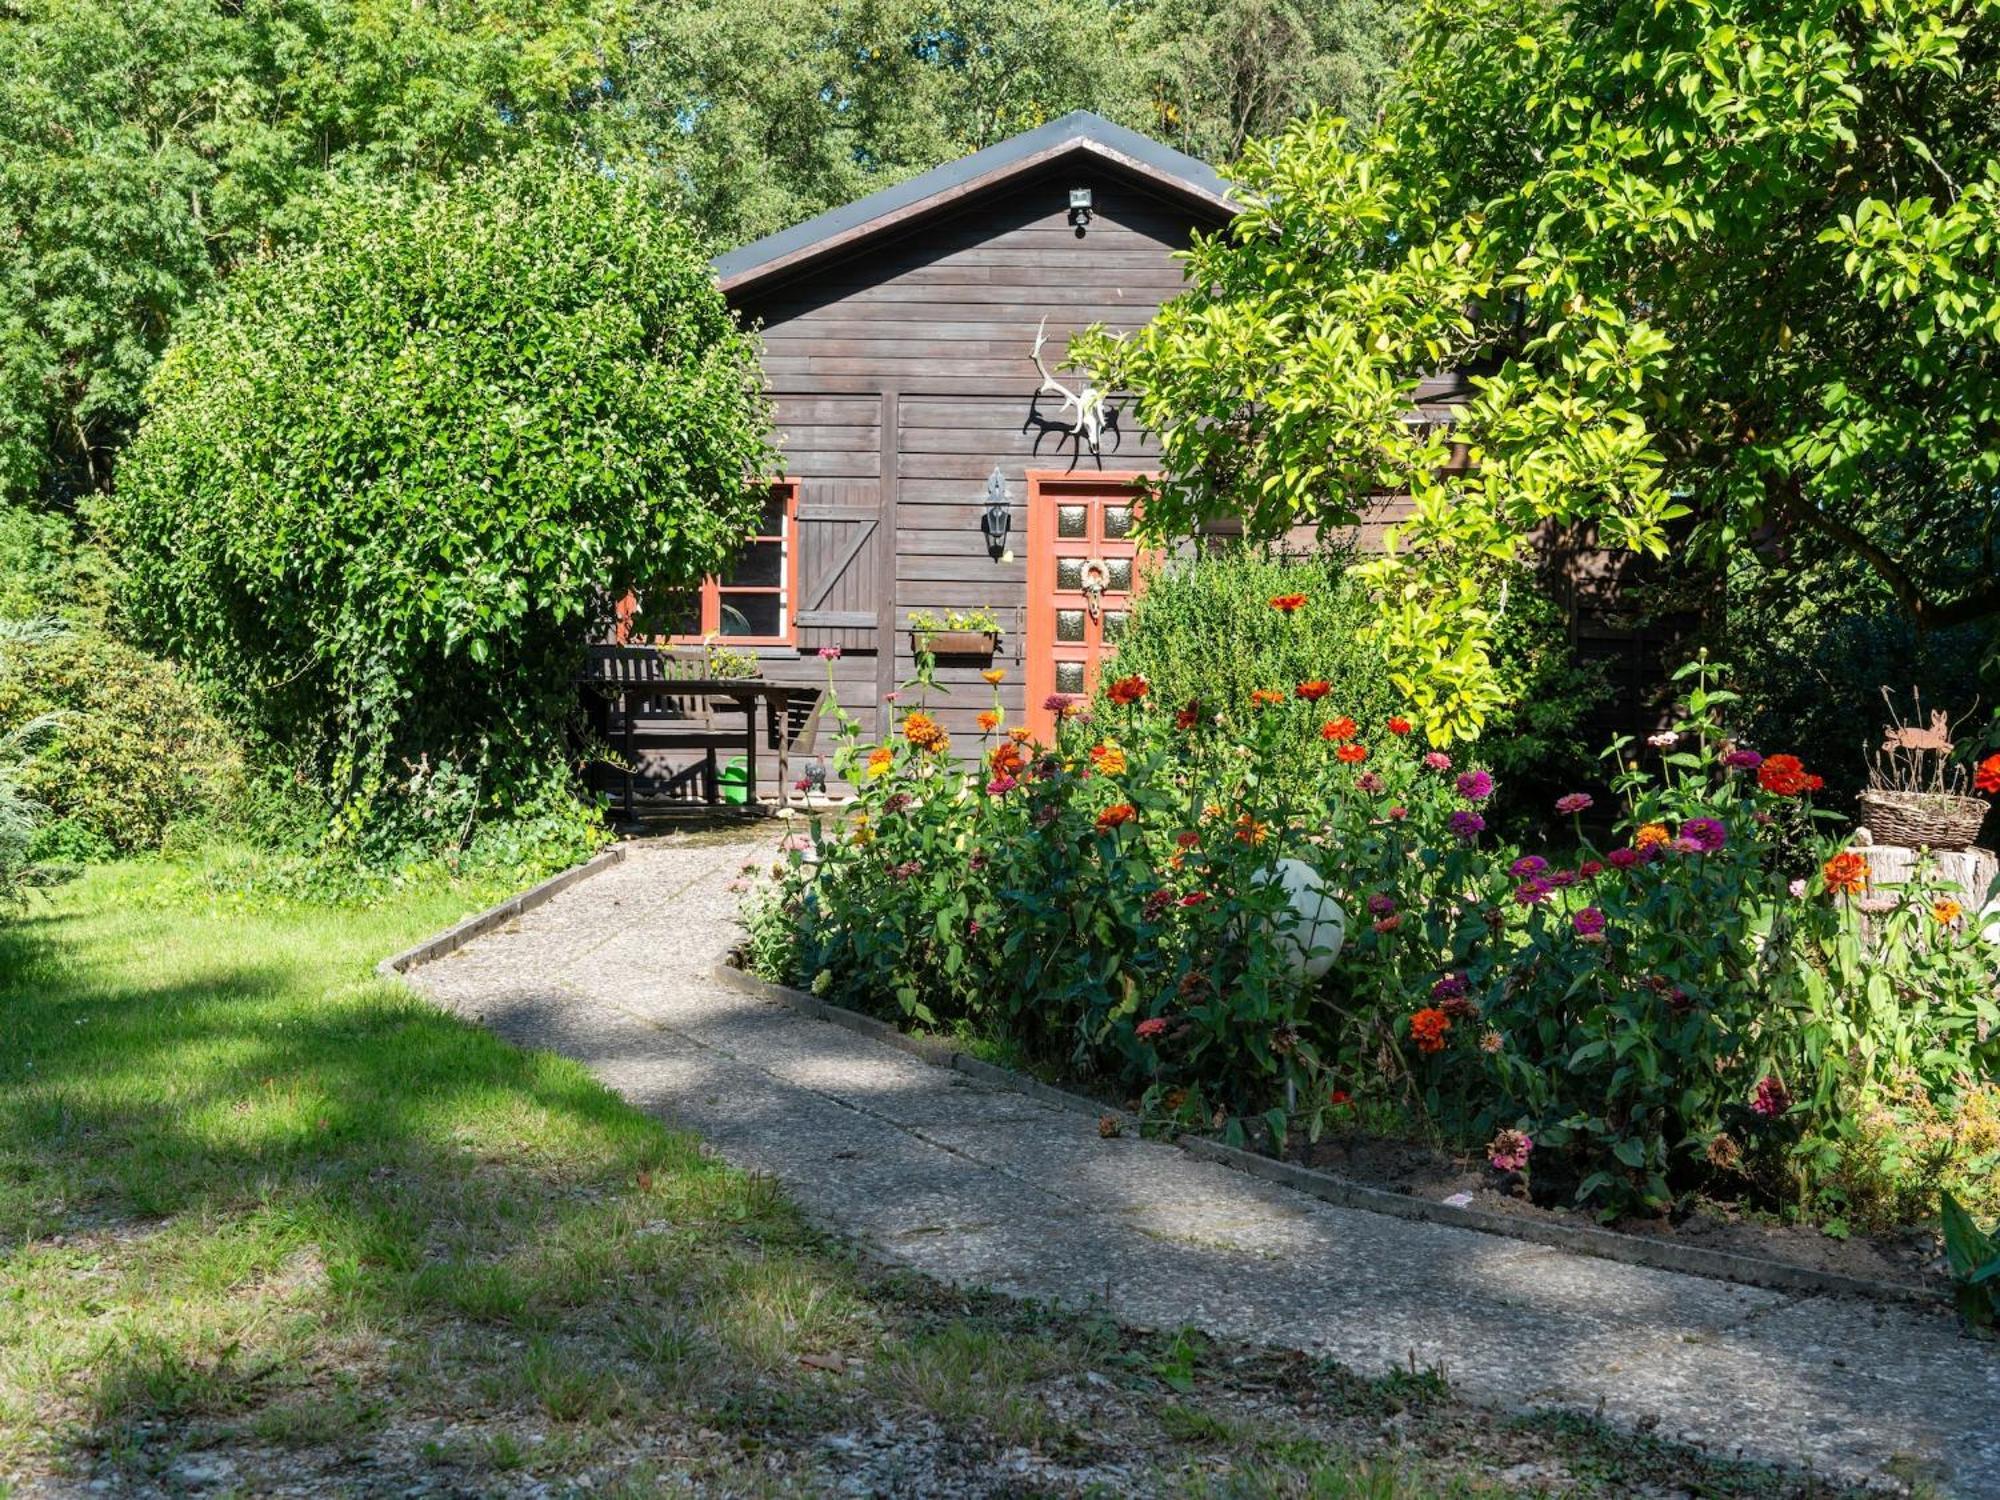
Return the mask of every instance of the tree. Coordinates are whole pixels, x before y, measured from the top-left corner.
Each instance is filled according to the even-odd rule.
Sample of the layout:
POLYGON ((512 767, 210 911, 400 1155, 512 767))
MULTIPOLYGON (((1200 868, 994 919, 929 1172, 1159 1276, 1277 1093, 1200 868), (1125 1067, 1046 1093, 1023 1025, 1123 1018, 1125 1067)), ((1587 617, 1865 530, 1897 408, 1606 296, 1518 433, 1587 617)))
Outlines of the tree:
POLYGON ((149 409, 106 510, 107 532, 126 571, 124 605, 141 636, 213 682, 236 716, 320 775, 352 827, 375 817, 404 766, 452 769, 502 806, 519 801, 560 767, 581 647, 621 593, 683 591, 729 558, 762 507, 751 485, 772 463, 755 349, 716 289, 701 245, 646 184, 531 157, 469 174, 450 187, 345 192, 329 205, 314 247, 246 264, 187 322, 149 386, 149 409))
POLYGON ((418 7, 395 0, 255 0, 223 7, 206 0, 20 0, 0 10, 0 502, 69 498, 108 487, 116 453, 137 421, 144 384, 184 309, 242 258, 310 235, 329 181, 449 173, 537 142, 615 152, 625 120, 604 107, 606 75, 620 48, 612 0, 478 0, 418 7))
POLYGON ((1496 700, 1477 574, 1546 523, 1593 526, 1609 544, 1663 555, 1675 523, 1689 518, 1694 554, 1716 561, 1805 532, 1875 572, 1920 626, 2000 618, 1996 250, 2000 250, 1996 7, 1984 0, 1664 0, 1431 0, 1416 20, 1410 60, 1372 134, 1317 117, 1251 149, 1236 170, 1247 211, 1195 253, 1189 293, 1134 339, 1085 338, 1076 353, 1139 394, 1139 416, 1165 436, 1168 478, 1150 513, 1158 528, 1232 511, 1266 534, 1303 519, 1347 525, 1374 495, 1408 492, 1416 511, 1373 576, 1385 595, 1383 628, 1436 735, 1472 734, 1496 700), (1417 382, 1441 368, 1471 372, 1476 391, 1451 428, 1410 421, 1417 382))

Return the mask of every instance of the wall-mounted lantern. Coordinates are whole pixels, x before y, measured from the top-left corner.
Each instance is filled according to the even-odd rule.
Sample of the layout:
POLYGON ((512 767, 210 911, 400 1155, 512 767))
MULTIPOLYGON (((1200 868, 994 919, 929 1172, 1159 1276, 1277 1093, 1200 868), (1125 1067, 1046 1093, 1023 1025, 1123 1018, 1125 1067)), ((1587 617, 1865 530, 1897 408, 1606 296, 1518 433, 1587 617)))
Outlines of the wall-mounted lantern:
POLYGON ((1072 187, 1068 193, 1068 221, 1076 229, 1078 236, 1082 237, 1091 221, 1093 213, 1093 194, 1091 189, 1086 187, 1072 187))
POLYGON ((987 506, 981 518, 980 526, 990 554, 996 560, 1005 561, 1010 559, 1007 541, 1011 526, 1011 511, 1008 499, 1007 482, 1003 471, 996 465, 986 483, 987 506))

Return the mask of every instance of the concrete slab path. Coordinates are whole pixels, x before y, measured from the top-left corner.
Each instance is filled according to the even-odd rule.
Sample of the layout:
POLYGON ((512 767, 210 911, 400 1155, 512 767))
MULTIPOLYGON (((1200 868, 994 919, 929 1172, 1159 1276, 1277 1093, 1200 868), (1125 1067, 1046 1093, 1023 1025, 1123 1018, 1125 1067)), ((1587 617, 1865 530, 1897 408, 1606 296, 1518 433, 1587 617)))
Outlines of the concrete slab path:
POLYGON ((1825 1476, 1891 1482, 1927 1474, 1951 1495, 2000 1496, 2000 1347, 1963 1338, 1946 1312, 1771 1291, 1593 1259, 1498 1237, 1335 1207, 1150 1141, 1100 1138, 1090 1119, 925 1063, 871 1039, 715 983, 710 971, 737 938, 729 881, 770 843, 637 845, 626 861, 409 978, 422 993, 518 1042, 575 1056, 637 1105, 702 1134, 726 1159, 774 1176, 810 1215, 888 1258, 948 1281, 1072 1305, 1097 1304, 1136 1326, 1180 1327, 1325 1355, 1367 1374, 1410 1363, 1441 1365, 1461 1395, 1508 1409, 1569 1406, 1747 1458, 1803 1465, 1825 1476))

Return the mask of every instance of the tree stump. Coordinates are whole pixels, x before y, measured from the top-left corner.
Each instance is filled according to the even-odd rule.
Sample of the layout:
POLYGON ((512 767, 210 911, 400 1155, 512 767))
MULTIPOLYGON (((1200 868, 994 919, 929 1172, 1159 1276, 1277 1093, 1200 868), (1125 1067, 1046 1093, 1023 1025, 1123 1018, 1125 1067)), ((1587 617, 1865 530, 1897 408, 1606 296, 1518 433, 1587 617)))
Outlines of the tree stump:
MULTIPOLYGON (((1961 921, 1971 921, 1995 941, 2000 943, 2000 854, 1978 846, 1967 850, 1927 853, 1939 879, 1957 887, 1967 915, 1961 921)), ((1866 858, 1870 887, 1905 883, 1912 878, 1925 851, 1900 846, 1872 844, 1865 828, 1857 830, 1853 847, 1866 858)))

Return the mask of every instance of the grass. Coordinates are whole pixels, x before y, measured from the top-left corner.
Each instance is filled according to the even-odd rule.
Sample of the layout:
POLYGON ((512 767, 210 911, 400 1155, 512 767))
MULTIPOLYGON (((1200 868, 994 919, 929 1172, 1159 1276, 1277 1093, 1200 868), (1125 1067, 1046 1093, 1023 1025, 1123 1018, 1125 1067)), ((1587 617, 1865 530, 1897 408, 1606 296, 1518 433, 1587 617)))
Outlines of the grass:
POLYGON ((585 1483, 607 1495, 814 1492, 839 1481, 877 1492, 1418 1496, 1502 1493, 1520 1464, 1563 1475, 1569 1493, 1619 1494, 1650 1484, 1732 1496, 1817 1493, 1783 1476, 1614 1439, 1587 1421, 1513 1422, 1467 1409, 1422 1371, 1369 1382, 1294 1354, 1236 1349, 942 1288, 865 1262, 808 1229, 769 1183, 726 1167, 557 1057, 520 1052, 373 977, 372 963, 499 894, 437 879, 365 908, 218 896, 201 857, 96 868, 0 928, 0 1497, 50 1476, 259 1491, 397 1493, 414 1485, 498 1495, 585 1483))

